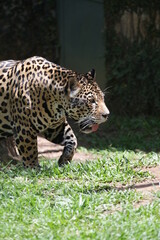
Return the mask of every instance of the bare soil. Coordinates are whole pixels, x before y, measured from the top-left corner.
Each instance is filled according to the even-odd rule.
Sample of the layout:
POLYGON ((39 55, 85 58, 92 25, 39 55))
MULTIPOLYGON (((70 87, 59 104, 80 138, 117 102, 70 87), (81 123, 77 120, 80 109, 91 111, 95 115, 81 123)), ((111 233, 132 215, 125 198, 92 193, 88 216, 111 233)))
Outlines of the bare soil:
MULTIPOLYGON (((47 159, 47 158, 50 159, 56 158, 58 160, 61 154, 62 154, 63 146, 62 146, 52 143, 45 139, 41 137, 38 137, 38 147, 39 157, 43 157, 47 159)), ((95 156, 91 155, 93 154, 82 152, 76 152, 73 158, 73 161, 76 161, 83 162, 87 160, 91 160, 95 159, 95 156)))

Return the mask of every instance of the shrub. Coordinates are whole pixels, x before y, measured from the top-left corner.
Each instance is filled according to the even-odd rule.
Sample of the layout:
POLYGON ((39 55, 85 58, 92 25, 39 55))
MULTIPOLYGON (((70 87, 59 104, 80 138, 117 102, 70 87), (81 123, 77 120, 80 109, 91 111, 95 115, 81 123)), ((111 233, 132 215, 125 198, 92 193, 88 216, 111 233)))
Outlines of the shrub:
POLYGON ((114 1, 104 0, 105 6, 106 32, 106 58, 107 80, 107 86, 111 87, 110 94, 110 109, 114 112, 118 114, 138 115, 142 114, 153 115, 160 115, 160 20, 160 3, 156 1, 139 1, 135 0, 131 1, 120 1, 112 0, 114 1))

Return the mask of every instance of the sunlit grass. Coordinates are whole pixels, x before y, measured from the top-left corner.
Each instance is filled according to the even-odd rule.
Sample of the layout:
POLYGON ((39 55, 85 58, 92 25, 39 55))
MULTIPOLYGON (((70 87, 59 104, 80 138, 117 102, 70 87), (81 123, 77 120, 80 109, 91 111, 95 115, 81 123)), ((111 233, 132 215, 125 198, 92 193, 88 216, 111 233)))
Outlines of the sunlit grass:
MULTIPOLYGON (((13 239, 95 239, 138 239, 160 239, 160 191, 154 194, 154 199, 141 207, 141 201, 145 200, 145 195, 132 189, 128 189, 127 186, 154 178, 144 167, 158 165, 160 160, 157 144, 154 140, 159 141, 159 136, 150 133, 149 126, 153 126, 154 132, 159 132, 159 128, 158 119, 155 123, 143 124, 143 119, 135 119, 134 123, 136 127, 135 135, 139 134, 141 137, 141 145, 137 140, 136 144, 129 138, 140 139, 140 137, 133 136, 132 124, 129 120, 122 119, 114 123, 114 130, 107 135, 107 129, 102 136, 94 135, 89 138, 90 143, 88 148, 79 148, 79 151, 83 151, 90 152, 96 156, 95 160, 90 159, 86 162, 82 163, 73 162, 63 168, 58 167, 57 161, 53 160, 47 161, 41 159, 41 170, 38 172, 34 170, 25 170, 20 166, 8 165, 10 166, 1 166, 0 175, 0 239, 12 240, 13 239), (150 142, 152 142, 153 150, 148 148, 150 142), (149 140, 144 141, 143 137, 147 135, 149 140), (145 127, 139 129, 142 124, 145 127), (132 133, 127 135, 129 131, 132 133)), ((112 126, 110 121, 109 125, 112 126)))

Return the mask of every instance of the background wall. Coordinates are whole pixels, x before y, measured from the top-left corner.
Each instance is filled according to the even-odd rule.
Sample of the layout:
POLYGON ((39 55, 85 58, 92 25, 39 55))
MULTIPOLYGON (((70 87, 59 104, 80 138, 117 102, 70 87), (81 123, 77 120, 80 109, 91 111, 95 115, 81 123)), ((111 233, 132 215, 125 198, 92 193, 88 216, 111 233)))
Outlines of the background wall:
POLYGON ((103 0, 57 0, 59 31, 61 53, 60 60, 61 65, 66 66, 67 68, 75 70, 75 71, 84 73, 89 71, 90 69, 95 68, 97 75, 97 80, 102 88, 104 88, 106 84, 105 67, 105 48, 104 17, 104 9, 103 0))

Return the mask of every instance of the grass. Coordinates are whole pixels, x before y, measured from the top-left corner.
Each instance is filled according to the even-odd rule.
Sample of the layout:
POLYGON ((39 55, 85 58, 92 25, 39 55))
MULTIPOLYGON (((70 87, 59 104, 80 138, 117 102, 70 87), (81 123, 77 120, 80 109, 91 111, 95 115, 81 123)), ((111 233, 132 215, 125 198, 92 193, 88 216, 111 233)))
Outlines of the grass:
MULTIPOLYGON (((144 167, 154 166, 160 164, 160 156, 158 150, 158 143, 160 143, 160 128, 158 119, 149 119, 139 118, 135 119, 117 118, 113 117, 108 124, 103 132, 95 134, 89 135, 85 138, 87 149, 82 144, 78 151, 85 151, 90 152, 96 155, 96 160, 83 163, 73 163, 63 168, 58 167, 57 161, 41 161, 42 170, 39 173, 34 170, 29 170, 25 171, 21 166, 1 166, 0 175, 0 239, 12 240, 27 239, 109 239, 160 239, 160 191, 154 194, 154 198, 152 202, 143 206, 138 205, 141 201, 145 200, 145 196, 141 193, 130 189, 121 190, 120 186, 124 187, 144 180, 153 178, 144 167)), ((81 142, 81 134, 79 137, 81 142)))

